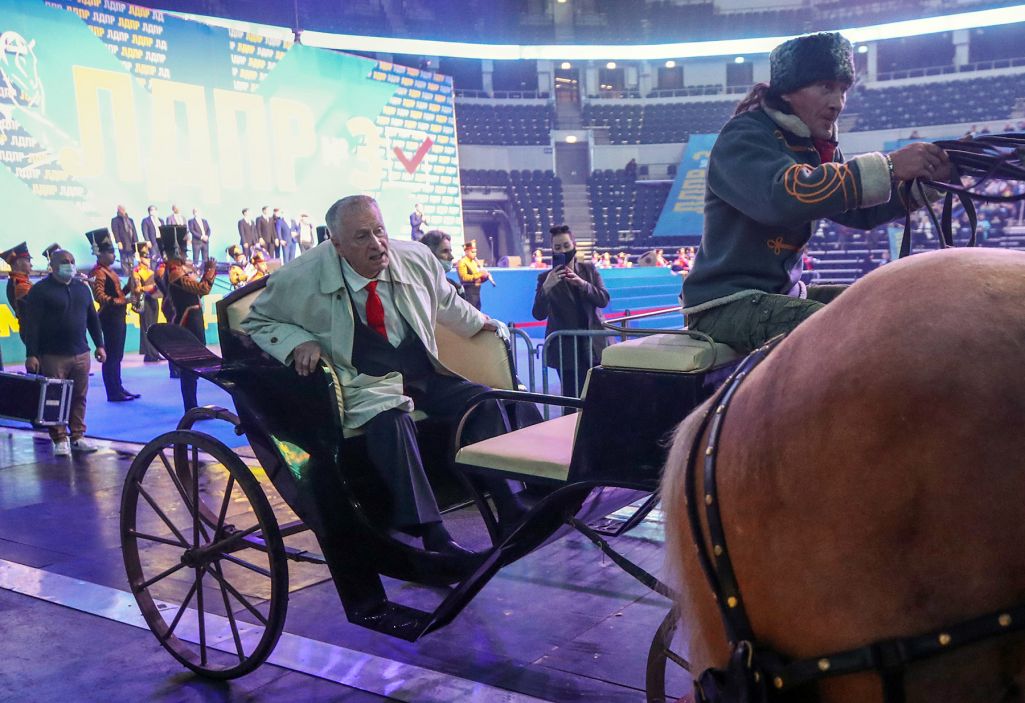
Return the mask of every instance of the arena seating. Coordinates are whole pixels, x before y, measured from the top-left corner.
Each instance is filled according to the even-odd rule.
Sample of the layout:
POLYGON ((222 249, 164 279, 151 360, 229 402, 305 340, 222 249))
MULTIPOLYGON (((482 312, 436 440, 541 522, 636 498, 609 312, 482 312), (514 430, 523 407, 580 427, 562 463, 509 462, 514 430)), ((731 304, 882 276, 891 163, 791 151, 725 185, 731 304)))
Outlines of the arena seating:
POLYGON ((647 244, 669 191, 670 185, 669 181, 653 183, 639 183, 629 178, 623 170, 593 171, 588 180, 589 199, 595 230, 595 244, 599 247, 616 247, 627 246, 652 248, 647 244))
POLYGON ((679 103, 659 103, 642 106, 632 105, 589 103, 584 106, 582 116, 585 125, 598 126, 608 126, 610 142, 615 144, 666 143, 679 143, 687 141, 691 133, 717 133, 731 115, 736 103, 732 100, 679 103))
POLYGON ((459 142, 465 144, 497 144, 513 146, 550 144, 550 134, 552 126, 552 108, 547 105, 494 105, 457 102, 456 109, 459 142))
POLYGON ((550 170, 514 170, 510 172, 495 170, 461 170, 460 174, 461 186, 466 187, 480 187, 502 189, 508 194, 521 231, 532 247, 544 241, 549 228, 564 221, 564 203, 561 179, 550 170))
POLYGON ((640 143, 643 110, 641 106, 632 104, 628 105, 619 104, 613 105, 605 105, 598 103, 588 103, 583 106, 582 113, 582 121, 585 126, 605 126, 609 128, 609 138, 611 144, 636 144, 640 143))
POLYGON ((928 125, 950 124, 1010 118, 1017 99, 1025 98, 1025 73, 967 80, 958 80, 891 87, 856 90, 849 96, 845 114, 858 116, 852 131, 864 131, 928 125), (966 99, 966 90, 970 93, 971 99, 966 99))

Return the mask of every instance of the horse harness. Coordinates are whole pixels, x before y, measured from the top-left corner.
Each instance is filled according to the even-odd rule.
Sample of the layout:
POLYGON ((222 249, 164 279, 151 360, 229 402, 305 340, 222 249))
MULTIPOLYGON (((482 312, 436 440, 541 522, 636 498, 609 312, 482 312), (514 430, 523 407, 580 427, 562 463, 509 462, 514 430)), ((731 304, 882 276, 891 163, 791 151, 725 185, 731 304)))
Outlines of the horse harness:
POLYGON ((783 694, 824 678, 873 671, 881 676, 885 703, 902 703, 906 700, 903 678, 910 664, 954 649, 1004 634, 1025 630, 1025 604, 981 616, 938 630, 915 636, 880 640, 861 647, 794 661, 758 642, 747 614, 727 547, 716 483, 717 454, 723 425, 727 411, 741 383, 782 339, 782 335, 769 341, 746 357, 722 386, 699 427, 686 465, 685 484, 688 519, 695 541, 701 566, 712 589, 730 643, 731 655, 726 669, 707 669, 695 680, 695 700, 704 703, 770 703, 781 700, 783 694), (708 431, 707 446, 703 453, 704 496, 697 496, 696 480, 699 440, 708 431), (711 551, 707 546, 698 506, 704 506, 711 551))

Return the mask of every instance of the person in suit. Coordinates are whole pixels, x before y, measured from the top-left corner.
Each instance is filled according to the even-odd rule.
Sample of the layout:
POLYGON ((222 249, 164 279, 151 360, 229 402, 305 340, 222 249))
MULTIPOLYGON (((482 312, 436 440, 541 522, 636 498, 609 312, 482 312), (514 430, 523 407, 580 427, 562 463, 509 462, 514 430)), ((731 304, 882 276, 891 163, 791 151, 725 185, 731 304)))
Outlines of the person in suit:
POLYGON ((298 230, 298 244, 301 254, 306 252, 315 245, 314 229, 307 213, 301 213, 297 226, 298 230))
POLYGON ((261 241, 266 252, 271 258, 277 257, 278 250, 277 237, 270 206, 262 206, 261 214, 256 221, 256 227, 259 240, 261 241))
MULTIPOLYGON (((608 305, 610 297, 597 270, 593 264, 576 260, 575 238, 567 224, 551 227, 553 259, 553 269, 539 274, 532 310, 533 317, 538 321, 547 319, 546 336, 561 330, 600 330, 602 326, 601 308, 608 305)), ((560 337, 557 343, 548 346, 545 362, 547 367, 555 369, 560 377, 564 395, 580 396, 588 370, 600 361, 601 353, 607 343, 607 338, 575 339, 560 337)))
MULTIPOLYGON (((344 197, 331 206, 326 216, 333 246, 319 246, 274 273, 242 326, 258 346, 282 363, 293 365, 300 376, 315 372, 321 359, 332 364, 340 380, 345 399, 343 426, 364 428, 370 463, 388 484, 393 498, 389 522, 393 528, 422 538, 426 549, 466 557, 468 552, 453 541, 445 527, 421 461, 412 414, 414 407, 440 419, 457 420, 466 402, 486 388, 446 372, 439 364, 435 322, 466 338, 484 329, 509 331, 459 298, 443 280, 444 272, 436 257, 420 243, 389 240, 377 202, 366 195, 344 197)), ((506 431, 498 401, 487 401, 467 425, 467 441, 475 441, 506 431)), ((503 524, 518 521, 523 509, 505 481, 488 481, 503 524)))
POLYGON ((274 208, 273 212, 272 221, 274 228, 278 254, 282 259, 285 264, 294 258, 293 254, 295 241, 294 243, 292 236, 292 229, 284 211, 279 208, 274 208))
POLYGON ((185 226, 187 222, 176 204, 172 204, 171 209, 171 213, 165 221, 165 224, 185 226))
POLYGON ((150 251, 158 251, 158 228, 165 222, 157 216, 157 208, 151 204, 148 208, 148 214, 142 223, 143 238, 145 242, 149 244, 150 251))
POLYGON ((207 220, 202 217, 198 208, 193 208, 193 216, 188 223, 188 229, 191 235, 192 243, 192 257, 194 266, 198 267, 202 261, 208 260, 210 238, 212 234, 207 220))
POLYGON ((144 362, 160 362, 160 355, 148 339, 147 332, 158 320, 160 300, 162 295, 156 284, 156 274, 152 266, 151 252, 152 248, 148 241, 137 243, 137 263, 133 272, 133 276, 135 280, 135 294, 138 298, 140 307, 138 311, 140 337, 139 352, 143 357, 144 362))
POLYGON ((481 295, 480 290, 483 282, 490 279, 490 274, 483 266, 481 261, 477 259, 477 252, 475 239, 464 244, 464 255, 458 263, 458 276, 464 290, 466 300, 477 309, 481 310, 481 295))
POLYGON ((426 220, 423 214, 422 205, 419 203, 415 203, 413 211, 409 217, 411 232, 411 237, 412 241, 420 241, 425 233, 424 228, 427 224, 426 220))
MULTIPOLYGON (((127 294, 134 290, 134 283, 130 272, 128 283, 122 285, 118 276, 111 268, 115 260, 114 247, 109 231, 105 228, 87 232, 86 236, 96 257, 96 266, 90 273, 93 296, 99 307, 98 314, 106 351, 106 358, 102 363, 102 376, 108 402, 132 401, 141 395, 127 391, 122 384, 121 367, 124 351, 126 332, 126 311, 128 303, 127 294)), ((129 265, 122 259, 122 269, 129 265)))
POLYGON ((258 235, 256 225, 252 219, 248 208, 243 208, 241 212, 242 217, 237 223, 239 235, 239 243, 244 253, 247 257, 252 255, 253 248, 257 241, 258 235))
POLYGON ((116 215, 111 221, 110 230, 113 234, 114 241, 119 252, 122 273, 130 274, 134 263, 135 245, 138 240, 138 232, 134 222, 127 213, 125 206, 118 204, 116 215))
MULTIPOLYGON (((198 280, 187 270, 185 258, 187 231, 183 226, 164 226, 160 228, 161 249, 166 265, 166 277, 168 292, 173 301, 174 315, 172 323, 184 327, 202 343, 206 344, 204 315, 201 298, 209 293, 216 275, 216 261, 212 258, 205 261, 202 277, 198 280)), ((190 371, 179 368, 181 392, 185 412, 198 406, 197 393, 197 376, 190 371)))

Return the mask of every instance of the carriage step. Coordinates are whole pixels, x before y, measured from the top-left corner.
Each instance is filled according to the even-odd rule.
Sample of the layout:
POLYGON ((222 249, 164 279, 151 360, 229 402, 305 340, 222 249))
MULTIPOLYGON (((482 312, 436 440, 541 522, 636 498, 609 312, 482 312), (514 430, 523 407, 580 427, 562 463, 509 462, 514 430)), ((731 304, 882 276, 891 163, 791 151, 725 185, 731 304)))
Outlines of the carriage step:
POLYGON ((624 520, 609 518, 605 518, 588 523, 588 527, 595 531, 595 532, 604 536, 619 536, 623 530, 624 520))
POLYGON ((347 615, 350 622, 357 625, 412 642, 416 640, 423 635, 434 620, 434 614, 389 601, 385 601, 368 612, 359 612, 347 615))

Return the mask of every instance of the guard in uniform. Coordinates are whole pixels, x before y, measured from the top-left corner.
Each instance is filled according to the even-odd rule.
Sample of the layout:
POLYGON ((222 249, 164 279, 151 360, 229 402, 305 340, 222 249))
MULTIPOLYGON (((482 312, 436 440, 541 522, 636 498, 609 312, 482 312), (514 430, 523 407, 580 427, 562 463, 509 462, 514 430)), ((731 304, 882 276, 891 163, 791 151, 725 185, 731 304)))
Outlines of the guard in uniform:
MULTIPOLYGON (((172 323, 185 327, 202 343, 206 344, 205 327, 201 297, 209 293, 216 275, 216 261, 212 259, 206 260, 201 280, 197 280, 186 268, 184 261, 188 231, 186 227, 171 225, 160 226, 160 241, 166 268, 166 278, 168 291, 175 311, 172 323)), ((180 374, 182 399, 186 412, 198 406, 197 395, 197 376, 182 368, 180 374)))
MULTIPOLYGON (((161 296, 160 311, 163 315, 165 321, 169 323, 173 321, 174 317, 174 310, 173 303, 168 288, 166 266, 166 262, 161 258, 155 269, 155 283, 161 296)), ((173 364, 169 363, 169 377, 173 379, 179 378, 178 370, 173 364)))
POLYGON ((248 277, 248 283, 270 275, 269 268, 262 250, 258 250, 253 253, 250 264, 246 269, 246 273, 248 277))
POLYGON ((237 289, 243 286, 248 282, 249 276, 246 270, 248 266, 245 255, 242 248, 238 245, 232 245, 225 250, 231 262, 229 269, 229 280, 233 289, 237 289))
POLYGON ((148 340, 147 333, 151 326, 158 321, 160 301, 163 297, 156 284, 156 272, 152 269, 151 244, 147 241, 136 242, 137 264, 133 271, 135 290, 133 308, 138 307, 140 338, 139 352, 143 357, 144 362, 160 362, 160 357, 156 349, 148 340))
POLYGON ((31 255, 25 241, 18 245, 1 253, 0 256, 11 268, 6 288, 7 301, 13 313, 19 322, 19 334, 24 344, 24 331, 25 327, 24 316, 24 301, 32 286, 29 276, 31 269, 31 255))
POLYGON ((122 383, 121 370, 126 334, 127 295, 134 290, 134 283, 130 275, 128 283, 122 285, 119 277, 111 268, 115 261, 115 250, 110 231, 106 228, 86 232, 98 265, 90 272, 92 294, 99 306, 98 312, 106 350, 106 359, 102 364, 102 375, 108 402, 121 402, 133 400, 141 396, 125 389, 122 383))
POLYGON ((477 256, 476 241, 471 240, 464 245, 464 256, 458 263, 457 269, 459 278, 464 290, 466 300, 477 309, 481 310, 481 298, 480 289, 483 282, 490 279, 490 274, 485 270, 477 256))

